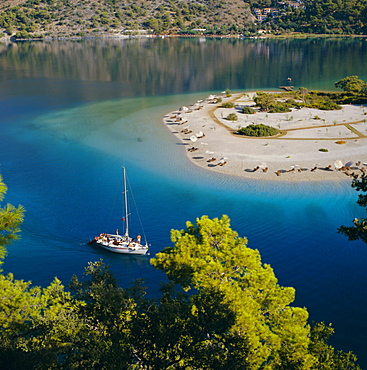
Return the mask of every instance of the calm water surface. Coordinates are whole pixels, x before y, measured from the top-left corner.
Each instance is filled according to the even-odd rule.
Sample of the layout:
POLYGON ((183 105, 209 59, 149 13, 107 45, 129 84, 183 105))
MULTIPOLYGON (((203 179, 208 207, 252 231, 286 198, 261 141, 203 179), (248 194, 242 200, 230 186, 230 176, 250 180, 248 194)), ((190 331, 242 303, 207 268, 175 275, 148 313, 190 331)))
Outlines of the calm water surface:
MULTIPOLYGON (((45 286, 57 275, 66 285, 72 274, 81 274, 88 261, 102 260, 111 265, 125 287, 136 278, 143 278, 154 295, 164 276, 149 265, 149 257, 120 256, 90 247, 86 242, 97 233, 120 227, 121 164, 127 167, 133 196, 148 240, 152 245, 151 256, 170 244, 170 229, 185 228, 185 222, 205 214, 215 218, 228 213, 235 231, 249 239, 249 246, 260 250, 264 262, 272 264, 281 285, 294 286, 297 292, 296 305, 308 307, 312 320, 332 322, 336 330, 333 343, 337 348, 355 351, 363 368, 367 367, 365 331, 367 247, 359 242, 350 243, 336 232, 337 227, 363 215, 363 210, 355 204, 357 194, 345 181, 330 183, 287 183, 251 181, 204 171, 190 163, 184 155, 184 149, 162 124, 162 118, 167 112, 227 88, 243 91, 278 88, 291 76, 296 87, 332 90, 335 82, 348 75, 357 75, 367 81, 367 42, 363 40, 228 40, 194 39, 158 40, 108 40, 72 42, 0 44, 0 170, 8 187, 7 202, 24 205, 27 210, 21 240, 11 245, 4 266, 5 272, 13 272, 18 279, 24 279, 45 286)), ((139 227, 139 218, 133 213, 132 229, 139 227)))

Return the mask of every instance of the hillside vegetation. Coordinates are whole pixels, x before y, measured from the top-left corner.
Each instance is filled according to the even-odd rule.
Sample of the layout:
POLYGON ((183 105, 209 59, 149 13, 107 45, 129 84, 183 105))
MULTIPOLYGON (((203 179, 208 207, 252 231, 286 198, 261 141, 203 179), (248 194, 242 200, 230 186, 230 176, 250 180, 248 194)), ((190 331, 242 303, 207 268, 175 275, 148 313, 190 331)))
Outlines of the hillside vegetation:
POLYGON ((240 0, 223 1, 219 0, 199 1, 188 2, 184 1, 139 0, 135 1, 119 0, 104 0, 100 1, 84 0, 29 0, 25 1, 7 1, 5 7, 3 3, 0 9, 0 26, 9 35, 17 34, 25 37, 29 34, 36 34, 46 36, 67 36, 74 35, 79 36, 103 33, 119 33, 123 32, 138 33, 144 30, 153 34, 175 33, 200 28, 204 28, 213 33, 226 34, 232 32, 238 33, 241 29, 253 27, 254 17, 251 13, 249 5, 240 0))
POLYGON ((14 36, 18 38, 45 37, 90 36, 104 34, 137 34, 141 33, 162 34, 176 34, 255 35, 258 31, 278 34, 292 32, 338 34, 367 34, 367 0, 320 0, 288 1, 278 2, 274 0, 183 0, 65 0, 3 0, 0 4, 0 29, 3 35, 14 36))
POLYGON ((286 12, 274 22, 269 18, 266 23, 270 25, 273 29, 311 33, 336 34, 367 34, 367 0, 346 0, 342 1, 336 0, 303 0, 303 6, 296 8, 288 8, 286 12))

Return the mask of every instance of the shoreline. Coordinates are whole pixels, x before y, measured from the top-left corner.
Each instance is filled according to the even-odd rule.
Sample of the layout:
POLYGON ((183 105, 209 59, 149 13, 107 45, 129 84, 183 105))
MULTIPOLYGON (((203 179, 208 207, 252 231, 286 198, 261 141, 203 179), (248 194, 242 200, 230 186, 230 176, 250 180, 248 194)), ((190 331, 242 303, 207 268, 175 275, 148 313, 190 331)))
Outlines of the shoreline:
POLYGON ((96 39, 142 39, 147 38, 151 39, 160 38, 201 38, 232 39, 296 39, 319 38, 327 38, 331 39, 336 38, 367 38, 367 35, 349 34, 323 34, 303 33, 297 32, 293 33, 275 34, 268 33, 256 34, 249 36, 245 36, 241 34, 234 34, 222 35, 198 33, 199 34, 128 34, 101 32, 95 34, 91 32, 81 36, 76 35, 74 30, 68 34, 63 35, 55 33, 47 36, 41 32, 42 37, 37 37, 37 35, 32 35, 28 38, 16 38, 14 34, 10 35, 6 35, 4 29, 0 36, 0 42, 11 43, 30 41, 66 41, 96 39))
POLYGON ((244 178, 277 181, 333 181, 350 179, 352 173, 360 174, 367 170, 367 107, 354 105, 342 106, 342 110, 326 111, 308 108, 293 110, 289 113, 258 113, 251 115, 240 113, 242 106, 254 106, 253 93, 243 94, 235 94, 230 98, 221 96, 222 103, 230 101, 236 104, 236 108, 221 108, 221 103, 215 103, 216 96, 212 95, 188 107, 182 107, 165 115, 163 121, 166 126, 185 148, 186 155, 192 163, 207 170, 244 178), (237 129, 252 123, 261 123, 278 128, 283 134, 272 137, 247 137, 236 134, 237 129), (225 119, 227 115, 235 112, 239 119, 233 122, 225 119))

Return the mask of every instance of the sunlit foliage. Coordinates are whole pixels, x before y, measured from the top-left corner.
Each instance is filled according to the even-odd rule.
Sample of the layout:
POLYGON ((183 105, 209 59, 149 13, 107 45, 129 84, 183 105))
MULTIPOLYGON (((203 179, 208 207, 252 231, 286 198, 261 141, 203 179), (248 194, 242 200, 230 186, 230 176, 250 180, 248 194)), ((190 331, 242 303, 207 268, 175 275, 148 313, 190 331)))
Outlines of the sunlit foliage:
MULTIPOLYGON (((343 234, 343 235, 347 236, 350 241, 361 240, 365 243, 367 243, 367 218, 355 218, 353 221, 353 226, 341 226, 338 230, 338 232, 343 234)), ((363 207, 367 208, 367 174, 364 173, 361 175, 354 174, 354 179, 351 186, 358 191, 363 192, 358 195, 357 205, 358 204, 363 207)))

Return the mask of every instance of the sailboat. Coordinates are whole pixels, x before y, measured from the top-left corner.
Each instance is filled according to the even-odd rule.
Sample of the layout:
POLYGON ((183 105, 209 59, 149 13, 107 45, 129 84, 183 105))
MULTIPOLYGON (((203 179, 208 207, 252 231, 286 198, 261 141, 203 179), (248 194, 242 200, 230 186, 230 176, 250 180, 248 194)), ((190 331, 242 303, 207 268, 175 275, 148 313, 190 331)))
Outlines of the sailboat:
POLYGON ((129 235, 129 224, 128 201, 127 193, 126 176, 126 168, 122 166, 123 170, 124 190, 124 206, 125 216, 123 220, 125 220, 125 235, 120 235, 116 229, 115 234, 102 233, 98 236, 97 236, 87 244, 94 244, 107 250, 115 253, 126 254, 140 255, 144 255, 148 252, 149 248, 147 242, 143 245, 141 242, 141 236, 137 235, 136 239, 131 238, 129 235))

